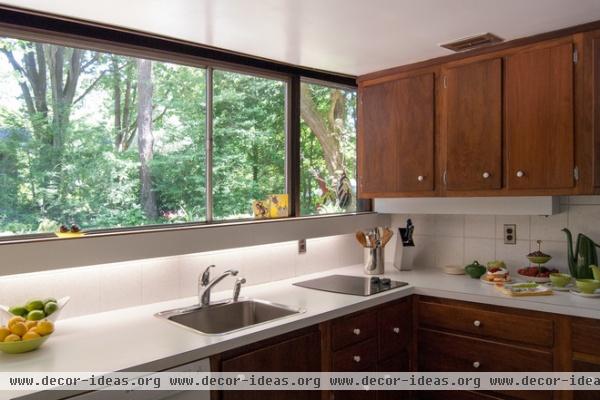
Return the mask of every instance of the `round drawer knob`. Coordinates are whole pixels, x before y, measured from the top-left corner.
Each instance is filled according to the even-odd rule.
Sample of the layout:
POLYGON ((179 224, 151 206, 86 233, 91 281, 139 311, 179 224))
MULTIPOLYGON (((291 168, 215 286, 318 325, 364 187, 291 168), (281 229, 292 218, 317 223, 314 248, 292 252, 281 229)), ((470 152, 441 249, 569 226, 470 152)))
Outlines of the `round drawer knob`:
POLYGON ((417 178, 417 179, 419 182, 423 182, 425 178, 423 177, 425 176, 419 175, 417 178))
POLYGON ((361 330, 357 328, 356 327, 353 331, 354 334, 358 336, 359 334, 360 336, 361 330))
POLYGON ((394 333, 399 334, 400 330, 400 328, 398 327, 394 327, 393 330, 394 333))
POLYGON ((353 358, 354 362, 359 363, 361 361, 361 357, 358 355, 357 355, 353 356, 353 358))
POLYGON ((477 369, 478 368, 480 367, 480 362, 476 361, 473 363, 473 367, 477 369))
POLYGON ((519 178, 521 178, 525 176, 525 174, 522 170, 518 170, 516 173, 516 176, 519 178))
POLYGON ((488 172, 484 172, 482 175, 484 179, 486 179, 490 178, 491 174, 488 172))
POLYGON ((475 320, 473 323, 473 324, 475 327, 479 327, 481 326, 481 322, 479 320, 475 320))

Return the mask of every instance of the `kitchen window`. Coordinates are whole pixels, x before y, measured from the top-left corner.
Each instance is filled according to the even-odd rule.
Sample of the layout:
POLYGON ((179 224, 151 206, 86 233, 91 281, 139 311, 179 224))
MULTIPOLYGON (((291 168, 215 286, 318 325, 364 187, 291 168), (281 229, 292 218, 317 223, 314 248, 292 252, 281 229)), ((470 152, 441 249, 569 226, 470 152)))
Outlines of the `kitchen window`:
POLYGON ((302 215, 353 212, 357 210, 356 187, 356 90, 328 85, 306 82, 301 82, 301 175, 300 202, 302 215))
POLYGON ((13 34, 14 28, 0 38, 0 178, 0 235, 10 239, 20 235, 51 234, 62 224, 79 224, 85 231, 124 230, 179 224, 193 224, 252 218, 252 201, 264 199, 270 194, 289 194, 290 216, 356 211, 355 169, 356 157, 355 142, 356 94, 354 89, 313 82, 300 82, 299 102, 293 101, 292 74, 206 60, 162 51, 133 51, 116 43, 87 46, 85 40, 39 35, 13 34), (290 163, 294 151, 300 153, 300 166, 290 163), (300 136, 300 146, 292 145, 294 135, 300 136), (300 124, 290 122, 293 115, 299 116, 300 124))

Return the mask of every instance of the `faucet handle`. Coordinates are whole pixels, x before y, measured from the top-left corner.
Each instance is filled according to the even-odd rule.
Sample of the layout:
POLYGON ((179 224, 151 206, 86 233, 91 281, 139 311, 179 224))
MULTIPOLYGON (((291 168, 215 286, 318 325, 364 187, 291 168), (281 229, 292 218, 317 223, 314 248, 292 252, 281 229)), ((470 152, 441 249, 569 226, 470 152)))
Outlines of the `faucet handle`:
POLYGON ((210 270, 211 268, 215 268, 215 265, 209 265, 202 274, 200 280, 201 286, 206 286, 209 284, 210 280, 210 270))
POLYGON ((234 302, 238 301, 241 289, 241 286, 246 283, 246 279, 244 278, 237 278, 234 287, 233 300, 234 302))

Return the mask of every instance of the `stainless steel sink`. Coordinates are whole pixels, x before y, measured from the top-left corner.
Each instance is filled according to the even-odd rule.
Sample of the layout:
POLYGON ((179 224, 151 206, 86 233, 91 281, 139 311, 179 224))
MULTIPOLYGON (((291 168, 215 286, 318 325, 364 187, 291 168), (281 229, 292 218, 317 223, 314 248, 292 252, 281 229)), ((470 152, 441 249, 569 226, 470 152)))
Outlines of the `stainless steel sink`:
POLYGON ((164 311, 156 314, 156 316, 209 335, 218 335, 228 333, 303 312, 303 310, 293 309, 287 306, 254 299, 240 299, 236 301, 228 301, 206 306, 196 306, 164 311))

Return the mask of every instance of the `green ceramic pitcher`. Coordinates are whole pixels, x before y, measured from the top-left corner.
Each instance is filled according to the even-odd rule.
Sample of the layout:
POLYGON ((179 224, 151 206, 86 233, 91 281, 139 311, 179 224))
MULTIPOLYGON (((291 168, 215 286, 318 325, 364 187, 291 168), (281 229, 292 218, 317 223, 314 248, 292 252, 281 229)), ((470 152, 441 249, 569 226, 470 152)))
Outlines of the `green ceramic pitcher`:
POLYGON ((573 244, 571 232, 566 227, 562 231, 566 233, 568 245, 568 261, 570 273, 575 279, 593 279, 594 275, 592 270, 591 265, 598 266, 598 258, 596 248, 600 246, 587 236, 580 233, 577 237, 575 248, 573 248, 573 244))

